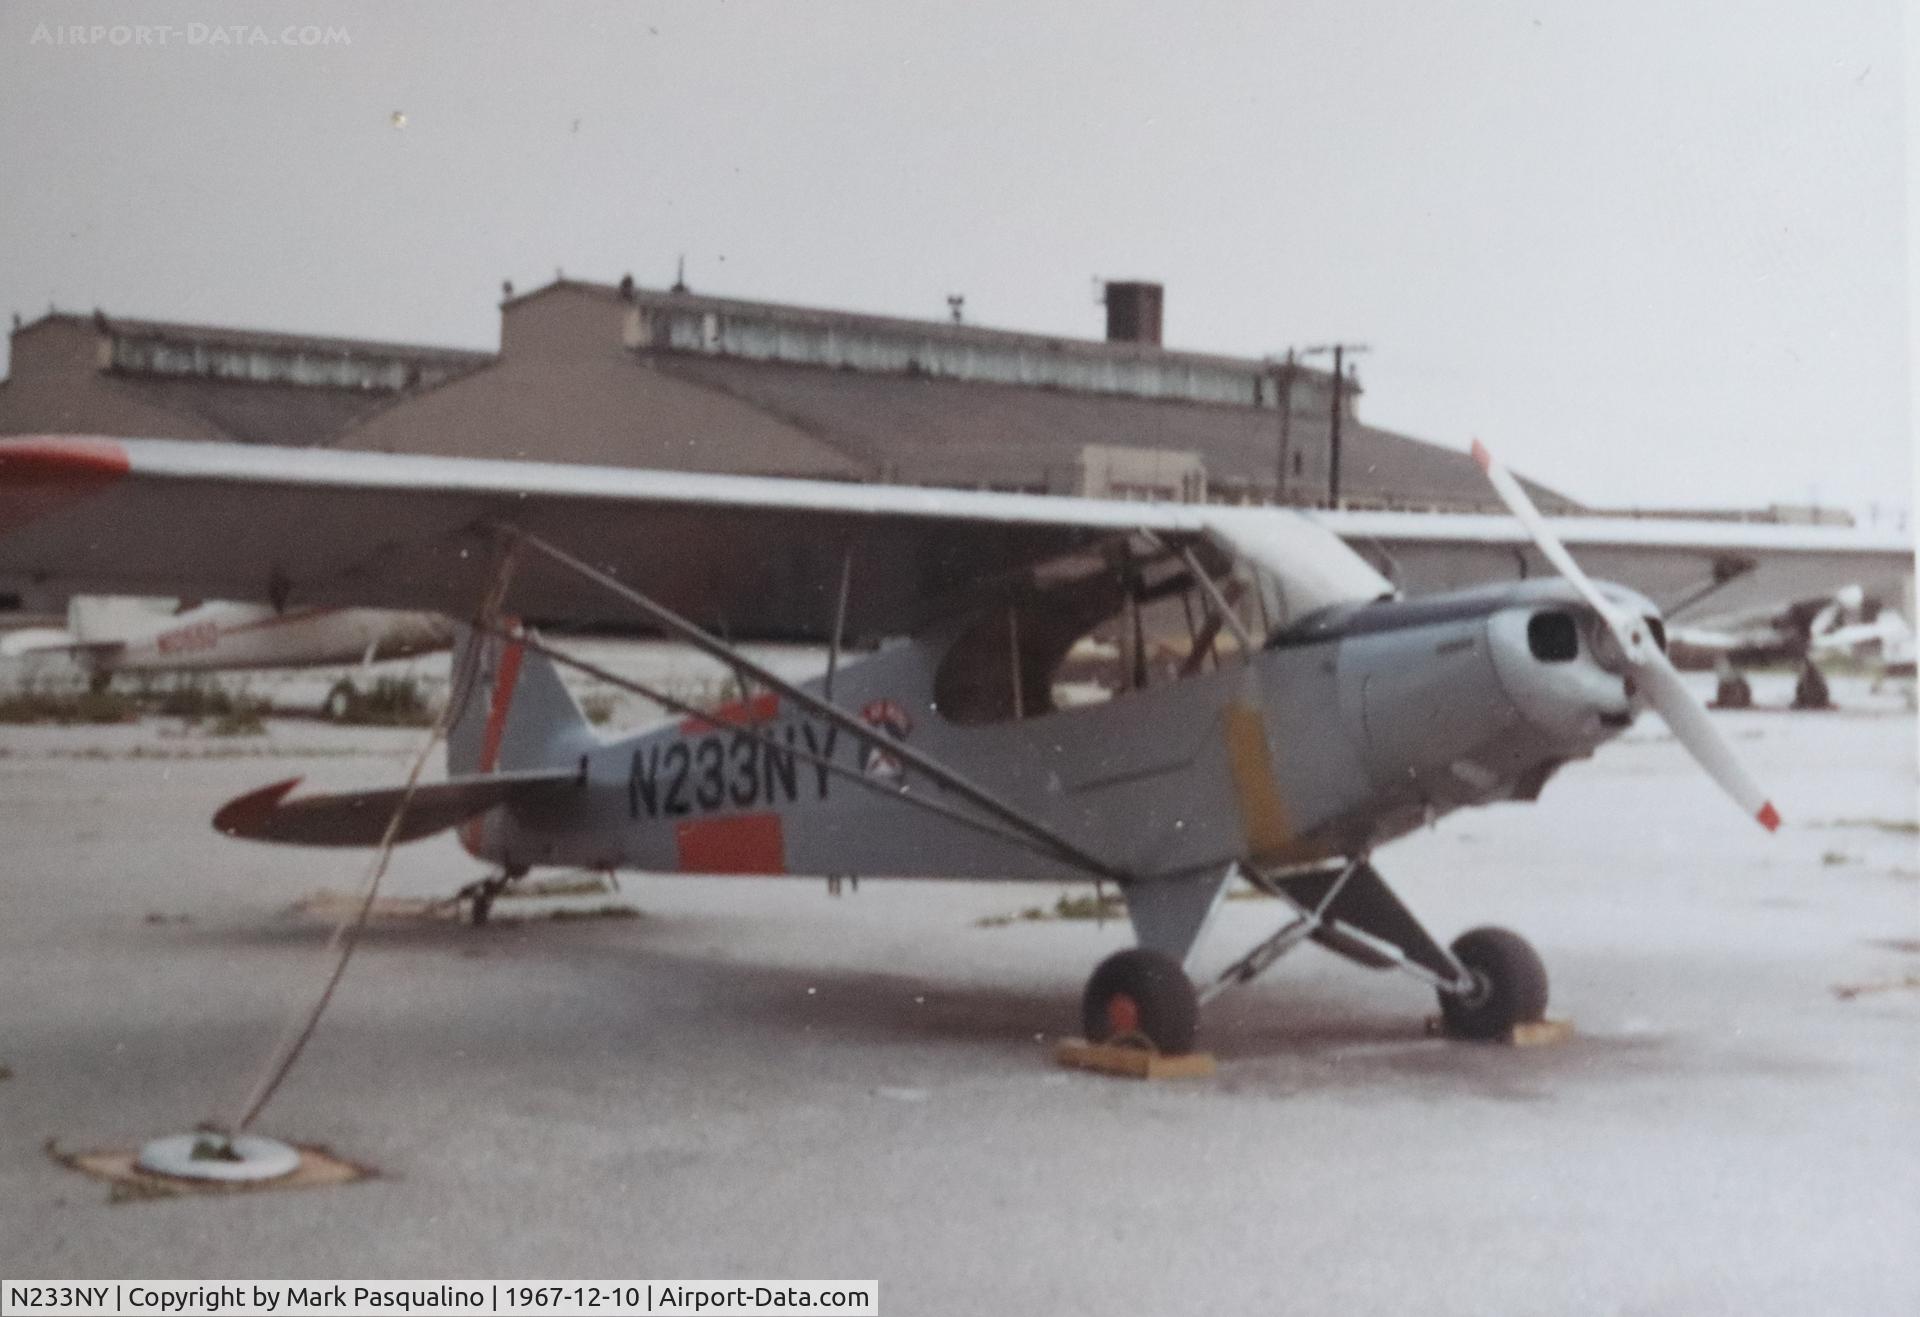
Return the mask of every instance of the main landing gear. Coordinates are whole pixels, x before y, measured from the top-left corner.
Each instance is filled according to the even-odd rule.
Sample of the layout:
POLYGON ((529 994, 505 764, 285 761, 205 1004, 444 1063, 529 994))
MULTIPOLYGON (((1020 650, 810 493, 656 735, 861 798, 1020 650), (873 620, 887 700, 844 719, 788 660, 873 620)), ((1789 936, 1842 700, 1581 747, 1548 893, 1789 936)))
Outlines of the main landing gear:
POLYGON ((1481 927, 1468 932, 1453 942, 1451 952, 1472 978, 1474 986, 1465 991, 1446 989, 1439 991, 1440 1016, 1447 1034, 1463 1039, 1496 1040, 1507 1038, 1517 1024, 1536 1022, 1544 1018, 1548 997, 1546 968, 1534 948, 1516 933, 1497 927, 1481 927))
POLYGON ((1179 962, 1163 952, 1137 947, 1116 953, 1101 963, 1089 980, 1083 996, 1082 1017, 1086 1037, 1093 1042, 1144 1043, 1163 1053, 1176 1055, 1190 1052, 1198 1021, 1199 997, 1179 962))
MULTIPOLYGON (((1431 986, 1438 995, 1442 1025, 1451 1037, 1476 1040, 1503 1040, 1519 1025, 1543 1020, 1548 1000, 1547 973, 1539 956, 1523 938, 1505 929, 1482 927, 1460 936, 1449 949, 1439 946, 1363 857, 1334 868, 1270 877, 1247 871, 1249 882, 1293 906, 1294 917, 1201 990, 1196 990, 1179 960, 1197 939, 1203 921, 1188 920, 1174 939, 1138 914, 1148 903, 1129 904, 1142 942, 1162 942, 1115 953, 1094 970, 1082 999, 1083 1026, 1090 1042, 1141 1042, 1169 1055, 1191 1051, 1200 1007, 1233 986, 1251 981, 1300 942, 1310 939, 1367 969, 1397 969, 1431 986)), ((1223 888, 1230 873, 1211 880, 1223 888)))

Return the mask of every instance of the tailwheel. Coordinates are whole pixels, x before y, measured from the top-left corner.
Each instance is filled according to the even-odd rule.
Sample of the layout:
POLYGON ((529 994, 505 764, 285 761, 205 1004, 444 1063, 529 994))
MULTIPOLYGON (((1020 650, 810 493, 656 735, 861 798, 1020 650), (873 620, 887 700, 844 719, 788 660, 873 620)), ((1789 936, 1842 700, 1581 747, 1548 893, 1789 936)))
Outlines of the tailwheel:
POLYGON ((1451 951, 1472 978, 1474 987, 1466 992, 1442 990, 1438 993, 1442 1019, 1447 1032, 1454 1037, 1478 1040, 1504 1039, 1519 1024, 1537 1022, 1544 1017, 1548 999, 1548 981, 1545 966, 1531 945, 1518 935, 1497 927, 1480 927, 1460 936, 1452 945, 1451 951))
POLYGON ((1168 955, 1141 947, 1118 952, 1100 964, 1088 981, 1083 998, 1083 1026, 1089 1042, 1145 1042, 1161 1053, 1177 1056, 1191 1051, 1197 1024, 1198 1002, 1196 993, 1180 964, 1168 955))
POLYGON ((488 921, 493 903, 512 883, 525 876, 528 868, 516 866, 466 885, 453 897, 455 901, 464 900, 469 903, 470 923, 474 926, 484 926, 488 921))

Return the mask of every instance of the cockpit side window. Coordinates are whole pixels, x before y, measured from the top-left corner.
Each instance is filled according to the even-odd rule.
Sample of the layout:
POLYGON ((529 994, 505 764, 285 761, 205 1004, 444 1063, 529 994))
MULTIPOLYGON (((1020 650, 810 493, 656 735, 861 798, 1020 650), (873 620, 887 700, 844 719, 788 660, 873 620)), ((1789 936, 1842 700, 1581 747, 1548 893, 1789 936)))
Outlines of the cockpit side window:
POLYGON ((981 615, 949 648, 935 675, 935 703, 944 717, 958 724, 975 725, 1042 715, 1056 709, 1054 676, 1079 639, 1119 605, 1119 590, 1100 580, 1074 590, 1055 592, 995 608, 981 615))
POLYGON ((953 640, 934 674, 934 700, 942 716, 963 726, 1029 718, 1110 699, 1183 679, 1226 662, 1248 630, 1249 615, 1257 627, 1262 605, 1241 582, 1227 577, 1204 588, 1195 579, 1186 560, 1163 552, 1159 557, 1114 561, 1064 581, 1040 583, 980 612, 953 640), (1224 600, 1237 614, 1231 625, 1219 612, 1216 599, 1224 600))

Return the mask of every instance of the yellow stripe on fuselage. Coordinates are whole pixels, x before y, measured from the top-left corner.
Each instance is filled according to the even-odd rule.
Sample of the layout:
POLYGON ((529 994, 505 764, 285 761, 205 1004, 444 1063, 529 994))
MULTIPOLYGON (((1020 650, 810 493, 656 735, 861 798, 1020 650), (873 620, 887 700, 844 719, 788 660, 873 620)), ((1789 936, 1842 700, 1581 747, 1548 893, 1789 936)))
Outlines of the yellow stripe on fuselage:
POLYGON ((1291 821, 1273 771, 1262 713, 1256 707, 1242 704, 1228 704, 1224 713, 1224 731, 1229 765, 1238 800, 1250 857, 1256 861, 1284 852, 1295 841, 1291 821))

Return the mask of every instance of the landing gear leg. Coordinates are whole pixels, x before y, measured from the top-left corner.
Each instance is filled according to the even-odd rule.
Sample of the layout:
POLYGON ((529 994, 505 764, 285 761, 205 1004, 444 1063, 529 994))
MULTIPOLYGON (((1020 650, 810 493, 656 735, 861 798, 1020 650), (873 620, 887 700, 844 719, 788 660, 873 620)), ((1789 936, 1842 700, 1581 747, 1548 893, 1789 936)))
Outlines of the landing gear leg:
POLYGON ((1539 956, 1522 937, 1501 928, 1478 928, 1459 937, 1449 949, 1439 946, 1363 856, 1341 867, 1270 877, 1249 870, 1250 882, 1294 905, 1296 917, 1236 963, 1202 994, 1203 1002, 1258 975, 1295 944, 1310 939, 1364 968, 1399 970, 1431 986, 1438 994, 1442 1020, 1449 1036, 1487 1040, 1508 1038, 1515 1026, 1543 1020, 1548 1000, 1547 975, 1539 956))
POLYGON ((476 927, 485 925, 489 920, 492 903, 514 882, 525 876, 528 870, 525 866, 510 866, 495 874, 466 885, 456 895, 456 900, 465 899, 469 904, 469 923, 476 927))
POLYGON ((1183 966, 1216 910, 1235 869, 1231 866, 1214 872, 1131 884, 1126 889, 1127 912, 1139 945, 1112 955, 1096 968, 1083 993, 1082 1024, 1088 1041, 1143 1044, 1164 1055, 1184 1055, 1192 1050, 1201 1000, 1183 966))
POLYGON ((1830 710, 1834 707, 1827 681, 1818 667, 1809 658, 1804 665, 1795 687, 1792 709, 1799 711, 1821 711, 1830 710))
POLYGON ((1716 694, 1711 707, 1725 709, 1744 709, 1752 707, 1752 687, 1746 678, 1729 664, 1723 664, 1717 676, 1716 694))

